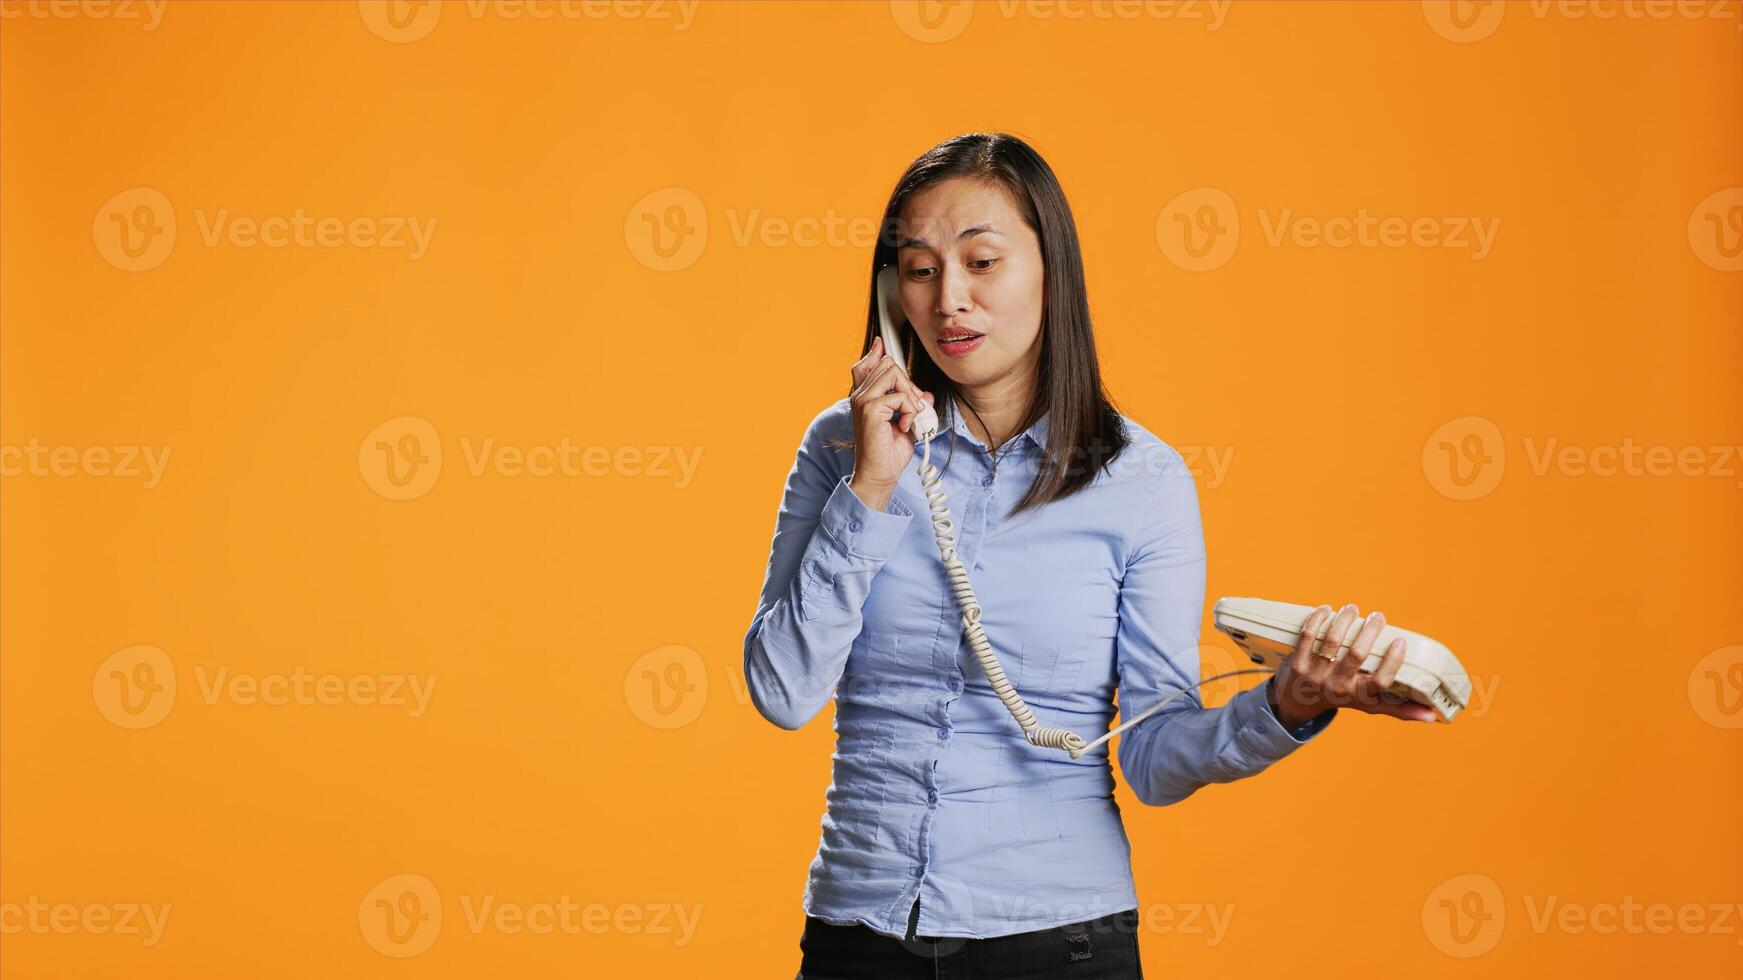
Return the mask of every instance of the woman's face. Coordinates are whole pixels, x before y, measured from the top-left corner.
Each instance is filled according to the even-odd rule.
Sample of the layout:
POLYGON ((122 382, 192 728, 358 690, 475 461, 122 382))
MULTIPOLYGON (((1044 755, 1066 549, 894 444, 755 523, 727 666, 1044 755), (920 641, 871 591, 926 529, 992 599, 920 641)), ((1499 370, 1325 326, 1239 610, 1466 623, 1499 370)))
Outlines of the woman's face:
POLYGON ((1029 380, 1038 361, 1044 290, 1043 264, 1038 237, 1019 214, 1001 184, 969 178, 950 178, 915 195, 906 202, 897 220, 901 305, 930 356, 956 384, 970 389, 1010 378, 1029 380), (951 339, 962 334, 979 338, 960 342, 951 339))

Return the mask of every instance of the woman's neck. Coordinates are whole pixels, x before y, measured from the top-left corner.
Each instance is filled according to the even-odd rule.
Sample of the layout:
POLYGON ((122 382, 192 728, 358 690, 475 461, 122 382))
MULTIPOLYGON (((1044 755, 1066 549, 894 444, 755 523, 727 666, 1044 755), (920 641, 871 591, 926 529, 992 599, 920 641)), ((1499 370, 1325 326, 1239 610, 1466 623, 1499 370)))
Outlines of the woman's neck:
POLYGON ((1028 413, 1033 397, 1033 386, 1020 378, 1004 378, 978 386, 959 388, 959 397, 964 403, 963 420, 970 432, 985 443, 991 451, 997 451, 1011 438, 1018 434, 1017 428, 1028 413))

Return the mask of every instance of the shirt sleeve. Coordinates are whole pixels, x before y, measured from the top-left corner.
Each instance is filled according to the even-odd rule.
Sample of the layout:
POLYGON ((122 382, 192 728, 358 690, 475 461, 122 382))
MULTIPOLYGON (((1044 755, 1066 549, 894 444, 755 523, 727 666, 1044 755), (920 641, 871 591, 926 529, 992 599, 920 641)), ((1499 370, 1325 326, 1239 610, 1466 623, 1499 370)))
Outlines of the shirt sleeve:
MULTIPOLYGON (((1128 554, 1120 593, 1117 641, 1120 714, 1133 718, 1175 692, 1200 681, 1199 631, 1204 609, 1206 558, 1195 482, 1178 452, 1165 445, 1156 450, 1161 466, 1128 554)), ((1124 777, 1141 803, 1160 806, 1178 802, 1208 783, 1228 782, 1257 774, 1323 730, 1336 714, 1333 708, 1292 732, 1284 727, 1269 705, 1265 683, 1245 689, 1220 708, 1205 708, 1196 687, 1122 735, 1118 755, 1124 777)))
POLYGON ((757 610, 744 640, 744 671, 751 700, 764 718, 784 729, 799 729, 829 701, 842 675, 849 653, 863 625, 862 612, 873 578, 891 556, 914 514, 894 496, 882 511, 867 506, 850 488, 852 451, 829 446, 825 440, 853 435, 845 398, 814 419, 799 448, 783 492, 757 610))

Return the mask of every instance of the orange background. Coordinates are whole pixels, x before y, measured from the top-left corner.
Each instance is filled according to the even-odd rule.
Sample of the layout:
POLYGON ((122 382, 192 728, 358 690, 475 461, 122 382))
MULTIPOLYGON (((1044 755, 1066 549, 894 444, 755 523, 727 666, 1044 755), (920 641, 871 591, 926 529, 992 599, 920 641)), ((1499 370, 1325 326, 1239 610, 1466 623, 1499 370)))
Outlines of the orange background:
MULTIPOLYGON (((1146 910, 1145 969, 1159 976, 1527 976, 1555 966, 1590 976, 1711 976, 1738 960, 1743 923, 1669 935, 1533 927, 1544 906, 1743 902, 1743 609, 1738 606, 1742 472, 1602 476, 1531 465, 1545 445, 1715 447, 1743 444, 1743 280, 1731 265, 1743 200, 1712 195, 1743 183, 1743 14, 1603 19, 1525 3, 1453 12, 1412 3, 1236 4, 1219 22, 976 9, 954 37, 947 6, 707 4, 684 30, 643 17, 517 19, 456 4, 398 22, 357 3, 172 4, 152 30, 80 7, 68 18, 8 0, 0 8, 0 254, 4 446, 170 446, 161 480, 8 469, 0 573, 0 903, 171 904, 160 942, 92 930, 12 932, 0 939, 0 974, 24 977, 782 976, 797 970, 804 872, 816 846, 833 736, 825 716, 790 734, 760 719, 745 697, 740 664, 784 477, 807 421, 843 393, 863 324, 869 245, 840 239, 784 245, 777 232, 801 218, 875 218, 904 164, 942 137, 999 128, 1028 138, 1059 173, 1079 221, 1105 379, 1120 409, 1175 445, 1233 454, 1216 487, 1200 472, 1210 593, 1357 604, 1446 641, 1475 676, 1479 701, 1450 727, 1407 726, 1354 714, 1262 776, 1149 809, 1119 790, 1146 910), (1306 246, 1265 235, 1286 208, 1292 216, 1476 217, 1500 223, 1492 248, 1306 246), (251 246, 201 235, 218 217, 290 215, 435 220, 428 250, 251 246), (216 671, 264 678, 412 674, 436 685, 425 712, 372 703, 258 705, 202 693, 216 671), (485 895, 500 903, 700 908, 689 942, 639 926, 537 936, 466 925, 485 895), (699 461, 688 485, 625 461, 599 475, 537 477, 466 465, 484 439, 515 446, 679 447, 699 461), (1164 251, 1169 202, 1193 188, 1220 188, 1238 208, 1239 246, 1222 266, 1187 272, 1164 251), (371 948, 370 890, 401 873, 428 879, 445 917, 432 946, 403 959, 371 948), (142 643, 163 651, 178 683, 161 721, 135 730, 108 720, 106 659, 142 643), (168 258, 144 272, 118 268, 107 201, 142 186, 162 192, 177 224, 168 258), (411 500, 384 493, 371 430, 406 416, 439 433, 441 476, 411 500), (1454 500, 1436 430, 1472 416, 1505 440, 1492 491, 1454 500), (643 231, 669 215, 665 187, 689 191, 693 262, 663 272, 643 231), (1505 925, 1486 952, 1444 933, 1442 898, 1495 922, 1505 925), (1233 911, 1220 940, 1180 927, 1186 907, 1233 911)), ((1233 655, 1206 621, 1206 668, 1233 655)))

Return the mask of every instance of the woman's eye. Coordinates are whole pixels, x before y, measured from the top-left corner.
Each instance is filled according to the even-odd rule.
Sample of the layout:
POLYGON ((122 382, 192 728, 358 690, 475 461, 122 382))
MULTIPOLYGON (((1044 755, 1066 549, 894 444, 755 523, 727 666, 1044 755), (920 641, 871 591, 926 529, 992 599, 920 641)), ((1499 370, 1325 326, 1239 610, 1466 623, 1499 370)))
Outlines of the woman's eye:
POLYGON ((987 258, 983 259, 972 260, 968 263, 971 267, 975 267, 983 271, 991 268, 998 260, 997 258, 987 258))
POLYGON ((921 280, 925 279, 933 271, 929 268, 918 268, 910 270, 909 275, 911 279, 921 280))

